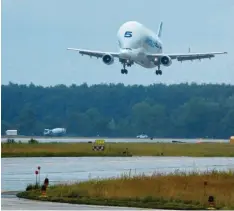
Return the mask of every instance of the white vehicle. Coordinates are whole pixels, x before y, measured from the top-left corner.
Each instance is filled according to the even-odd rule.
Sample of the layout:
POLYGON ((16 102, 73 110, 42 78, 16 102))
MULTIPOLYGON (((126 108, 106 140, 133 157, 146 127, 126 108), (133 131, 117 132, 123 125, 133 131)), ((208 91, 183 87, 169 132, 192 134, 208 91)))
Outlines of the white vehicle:
POLYGON ((142 135, 138 135, 137 138, 148 138, 148 136, 144 134, 140 134, 142 135))
POLYGON ((9 136, 17 136, 17 130, 6 130, 6 135, 9 136))
POLYGON ((123 69, 121 69, 121 74, 127 74, 128 72, 125 66, 129 67, 135 63, 145 68, 153 68, 157 67, 156 74, 161 76, 162 72, 160 69, 161 65, 167 67, 171 65, 173 60, 175 59, 181 62, 183 61, 209 58, 210 59, 217 54, 227 54, 227 52, 218 52, 196 53, 163 53, 163 45, 161 41, 162 31, 162 27, 163 23, 161 22, 159 26, 157 34, 152 31, 141 24, 135 21, 130 21, 123 24, 119 29, 117 35, 119 46, 119 52, 109 52, 97 51, 81 49, 71 48, 67 48, 67 50, 71 50, 78 51, 82 55, 87 55, 91 57, 93 56, 98 58, 102 58, 102 60, 106 65, 110 65, 114 63, 114 58, 117 58, 123 66, 123 69))
POLYGON ((44 129, 44 135, 47 136, 60 136, 65 134, 66 133, 66 129, 64 128, 56 128, 52 129, 51 130, 49 129, 44 129))

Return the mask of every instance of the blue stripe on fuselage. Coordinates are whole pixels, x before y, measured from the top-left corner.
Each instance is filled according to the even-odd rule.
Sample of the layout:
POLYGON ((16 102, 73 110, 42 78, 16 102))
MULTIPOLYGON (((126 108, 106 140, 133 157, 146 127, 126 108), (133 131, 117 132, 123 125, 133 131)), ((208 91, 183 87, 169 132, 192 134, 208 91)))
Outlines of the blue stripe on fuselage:
POLYGON ((157 42, 152 40, 151 38, 147 37, 145 41, 145 43, 147 43, 150 47, 155 48, 161 49, 161 47, 157 42))

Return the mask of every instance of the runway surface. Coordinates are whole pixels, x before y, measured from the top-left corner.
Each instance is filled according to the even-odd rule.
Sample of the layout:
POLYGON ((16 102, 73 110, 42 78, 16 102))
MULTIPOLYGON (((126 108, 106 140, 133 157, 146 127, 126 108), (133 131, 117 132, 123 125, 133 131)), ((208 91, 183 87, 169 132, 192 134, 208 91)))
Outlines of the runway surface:
POLYGON ((123 174, 131 175, 142 174, 151 174, 155 172, 165 172, 163 173, 174 172, 175 170, 186 171, 193 171, 191 170, 204 171, 214 169, 224 170, 227 169, 234 169, 234 158, 210 158, 176 157, 48 157, 50 158, 44 157, 40 158, 1 158, 2 166, 2 190, 11 191, 25 190, 25 187, 30 183, 35 183, 36 178, 34 173, 39 165, 41 168, 40 181, 43 181, 47 175, 50 180, 51 184, 64 183, 79 181, 83 181, 96 178, 106 178, 120 176, 123 174))
MULTIPOLYGON (((151 140, 150 138, 143 139, 135 138, 104 138, 98 137, 92 138, 88 138, 74 137, 76 138, 70 137, 51 137, 53 138, 47 137, 35 137, 31 136, 33 137, 15 137, 14 140, 18 142, 19 141, 21 141, 23 143, 27 142, 32 138, 36 139, 37 140, 42 143, 55 142, 71 143, 82 142, 95 142, 96 139, 103 139, 107 142, 114 142, 118 143, 129 142, 139 142, 152 143, 161 142, 166 143, 170 143, 173 141, 180 141, 188 143, 208 142, 221 143, 228 143, 229 141, 230 140, 222 139, 199 139, 201 138, 193 139, 179 139, 167 138, 169 139, 163 138, 156 138, 151 140)), ((6 137, 2 137, 1 140, 1 142, 6 142, 8 138, 6 137)))
POLYGON ((176 170, 187 171, 195 170, 199 171, 203 171, 215 169, 221 170, 234 169, 234 158, 203 158, 181 157, 72 157, 58 157, 48 158, 45 157, 41 158, 2 158, 2 184, 1 209, 4 210, 83 210, 147 210, 147 209, 119 207, 112 207, 84 205, 77 205, 61 203, 44 202, 21 199, 17 198, 14 192, 8 192, 11 191, 20 191, 25 190, 26 185, 30 183, 35 183, 35 176, 34 172, 38 166, 41 166, 41 182, 47 175, 50 180, 50 184, 74 182, 75 181, 82 181, 97 177, 102 178, 119 176, 123 174, 133 175, 141 173, 150 174, 154 172, 171 172, 176 170))
MULTIPOLYGON (((146 209, 139 208, 119 207, 104 206, 86 205, 80 205, 61 203, 47 202, 35 201, 24 199, 17 198, 15 194, 13 193, 4 193, 2 194, 1 203, 1 209, 4 210, 148 210, 146 209)), ((158 210, 156 209, 150 209, 153 210, 158 210)))

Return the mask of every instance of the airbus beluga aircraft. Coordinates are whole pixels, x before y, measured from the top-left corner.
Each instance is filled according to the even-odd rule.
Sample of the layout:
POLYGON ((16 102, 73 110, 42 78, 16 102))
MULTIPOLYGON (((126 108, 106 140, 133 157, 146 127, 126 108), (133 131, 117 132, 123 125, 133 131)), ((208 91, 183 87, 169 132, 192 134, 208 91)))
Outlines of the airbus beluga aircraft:
POLYGON ((118 31, 117 35, 119 47, 119 52, 110 52, 87 50, 83 49, 69 48, 66 50, 71 50, 78 51, 82 55, 87 55, 91 57, 93 56, 98 58, 102 58, 102 61, 107 65, 113 64, 115 57, 123 65, 123 69, 120 70, 123 75, 128 73, 126 66, 130 67, 132 64, 137 64, 145 68, 153 68, 157 67, 156 74, 161 76, 162 72, 160 69, 162 65, 167 67, 171 65, 173 60, 175 59, 179 61, 193 60, 209 58, 209 59, 213 57, 217 54, 227 54, 227 52, 218 52, 196 53, 182 53, 167 54, 163 53, 163 47, 161 39, 162 33, 162 29, 163 23, 161 22, 158 28, 157 34, 155 33, 140 23, 135 21, 128 21, 121 26, 118 31))

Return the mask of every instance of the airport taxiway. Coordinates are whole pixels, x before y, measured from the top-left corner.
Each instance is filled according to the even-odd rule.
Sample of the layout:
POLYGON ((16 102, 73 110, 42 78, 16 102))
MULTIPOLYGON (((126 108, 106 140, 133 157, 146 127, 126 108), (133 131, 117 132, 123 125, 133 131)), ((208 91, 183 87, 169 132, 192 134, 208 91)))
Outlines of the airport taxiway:
MULTIPOLYGON (((69 204, 65 203, 47 202, 37 201, 25 199, 20 198, 16 197, 16 192, 4 192, 6 193, 2 193, 1 202, 1 209, 4 210, 149 210, 149 209, 143 208, 122 207, 106 206, 87 205, 69 204)), ((160 211, 162 209, 150 209, 151 210, 156 210, 160 211)))

